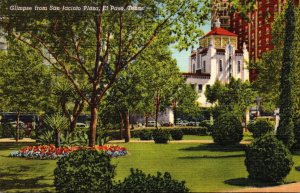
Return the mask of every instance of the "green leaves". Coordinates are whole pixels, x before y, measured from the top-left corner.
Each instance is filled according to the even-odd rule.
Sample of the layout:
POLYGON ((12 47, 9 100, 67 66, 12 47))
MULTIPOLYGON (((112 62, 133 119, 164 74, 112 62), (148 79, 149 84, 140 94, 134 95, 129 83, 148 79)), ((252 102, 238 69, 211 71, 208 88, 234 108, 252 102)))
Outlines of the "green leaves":
POLYGON ((45 126, 51 129, 56 132, 60 132, 66 129, 66 127, 67 129, 69 124, 67 118, 63 116, 58 113, 57 113, 55 114, 54 114, 50 116, 46 116, 44 120, 44 122, 45 126))
POLYGON ((242 82, 239 78, 238 80, 232 79, 231 79, 229 83, 224 85, 222 84, 218 81, 208 89, 207 89, 205 94, 207 98, 207 100, 211 103, 216 103, 218 107, 214 109, 218 111, 221 110, 227 110, 231 111, 240 117, 243 117, 248 107, 253 104, 255 100, 256 94, 252 89, 252 88, 249 82, 242 82))
POLYGON ((2 106, 2 111, 35 112, 46 111, 50 104, 51 99, 50 94, 51 89, 49 89, 51 78, 48 70, 46 66, 44 65, 42 60, 36 52, 25 45, 15 41, 10 41, 9 44, 10 45, 7 53, 0 53, 0 83, 1 97, 0 101, 2 106))

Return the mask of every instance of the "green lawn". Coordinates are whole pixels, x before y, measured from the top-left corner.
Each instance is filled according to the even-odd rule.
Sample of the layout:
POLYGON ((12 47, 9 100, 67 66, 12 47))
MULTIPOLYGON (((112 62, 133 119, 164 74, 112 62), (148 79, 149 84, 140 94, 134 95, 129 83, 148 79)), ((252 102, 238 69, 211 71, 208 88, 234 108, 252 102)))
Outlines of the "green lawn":
MULTIPOLYGON (((213 145, 183 144, 169 144, 137 143, 131 143, 127 144, 119 144, 126 146, 130 155, 119 158, 114 158, 112 162, 117 165, 116 179, 121 180, 128 175, 131 167, 141 169, 147 173, 155 174, 158 171, 169 171, 175 179, 186 181, 189 188, 193 191, 201 192, 214 191, 231 190, 243 188, 250 183, 246 181, 247 173, 244 164, 244 155, 243 146, 236 147, 230 149, 213 145)), ((20 191, 27 192, 33 190, 37 192, 46 191, 53 191, 53 171, 56 161, 34 160, 28 160, 20 158, 11 158, 7 156, 11 151, 20 148, 15 144, 6 144, 0 143, 0 191, 20 191)), ((292 172, 288 175, 287 181, 296 181, 300 179, 300 172, 293 168, 292 172)), ((300 155, 294 155, 295 166, 300 166, 300 155)))

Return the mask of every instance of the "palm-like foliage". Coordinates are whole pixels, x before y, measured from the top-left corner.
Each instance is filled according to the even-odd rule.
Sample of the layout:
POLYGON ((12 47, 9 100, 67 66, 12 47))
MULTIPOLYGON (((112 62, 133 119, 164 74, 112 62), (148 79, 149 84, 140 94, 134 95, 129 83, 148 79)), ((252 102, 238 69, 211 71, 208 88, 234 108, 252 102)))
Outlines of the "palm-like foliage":
POLYGON ((56 146, 60 146, 60 133, 64 130, 69 127, 68 120, 67 118, 58 113, 57 113, 50 116, 46 116, 46 119, 45 117, 44 122, 45 126, 54 131, 56 140, 56 146))

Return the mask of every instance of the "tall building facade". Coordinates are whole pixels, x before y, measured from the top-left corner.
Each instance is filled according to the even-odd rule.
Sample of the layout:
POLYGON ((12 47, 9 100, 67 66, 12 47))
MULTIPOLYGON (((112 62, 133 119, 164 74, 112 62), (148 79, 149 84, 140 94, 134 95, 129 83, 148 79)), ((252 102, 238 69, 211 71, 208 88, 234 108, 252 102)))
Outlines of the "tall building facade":
POLYGON ((211 11, 212 9, 211 18, 211 29, 213 29, 217 26, 215 26, 215 22, 218 18, 221 24, 219 26, 225 29, 230 29, 231 22, 230 19, 231 19, 230 14, 230 3, 225 0, 211 0, 211 6, 212 4, 211 11))
MULTIPOLYGON (((237 13, 230 14, 230 18, 229 20, 230 24, 229 31, 230 31, 238 35, 238 49, 242 49, 245 42, 249 53, 250 61, 253 62, 257 61, 257 59, 261 58, 262 54, 267 51, 273 49, 272 40, 272 24, 275 19, 276 15, 282 11, 284 4, 287 0, 257 0, 256 3, 255 10, 248 14, 248 19, 243 18, 237 13)), ((255 70, 250 70, 250 80, 254 80, 256 76, 255 70)), ((294 0, 295 5, 299 5, 299 0, 294 0)), ((214 11, 212 11, 212 15, 214 15, 214 11)), ((230 5, 227 7, 230 8, 230 5)), ((221 0, 226 1, 228 0, 221 0)))

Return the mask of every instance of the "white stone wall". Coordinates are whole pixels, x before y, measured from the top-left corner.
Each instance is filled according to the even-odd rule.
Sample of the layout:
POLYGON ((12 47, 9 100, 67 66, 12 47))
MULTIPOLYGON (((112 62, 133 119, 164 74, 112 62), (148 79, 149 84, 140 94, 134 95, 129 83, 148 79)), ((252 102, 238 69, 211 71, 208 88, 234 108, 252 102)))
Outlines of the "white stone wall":
MULTIPOLYGON (((209 47, 206 54, 200 54, 201 50, 197 50, 196 62, 191 60, 191 64, 194 64, 197 70, 201 69, 201 72, 210 74, 210 78, 203 76, 194 76, 187 78, 186 82, 189 84, 194 84, 199 96, 198 101, 201 105, 206 107, 211 105, 206 101, 205 92, 208 85, 213 85, 217 79, 223 83, 228 83, 230 78, 229 73, 229 57, 230 57, 228 44, 225 50, 225 53, 219 52, 212 46, 209 47), (222 60, 222 71, 220 71, 219 61, 222 60), (197 61, 202 62, 199 69, 197 65, 197 61), (202 85, 202 89, 203 90, 199 91, 199 85, 202 85), (205 61, 205 72, 204 70, 203 61, 205 61)), ((249 80, 249 72, 248 68, 249 54, 246 48, 243 49, 243 53, 235 53, 235 47, 233 47, 231 55, 232 67, 232 77, 236 79, 240 79, 243 81, 249 80), (238 64, 240 61, 240 72, 238 69, 238 64)), ((195 73, 191 70, 190 72, 195 73)), ((190 65, 190 70, 192 68, 190 65)))

